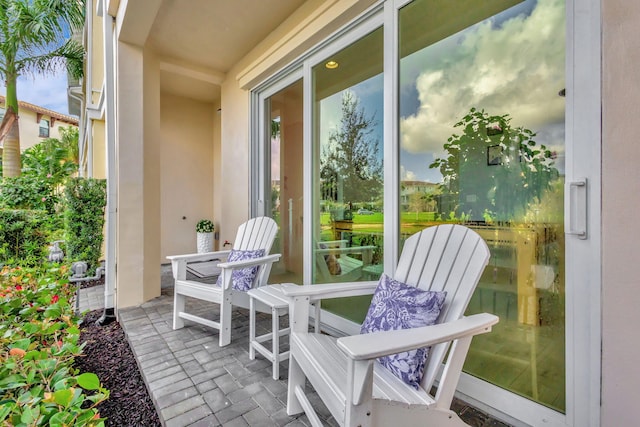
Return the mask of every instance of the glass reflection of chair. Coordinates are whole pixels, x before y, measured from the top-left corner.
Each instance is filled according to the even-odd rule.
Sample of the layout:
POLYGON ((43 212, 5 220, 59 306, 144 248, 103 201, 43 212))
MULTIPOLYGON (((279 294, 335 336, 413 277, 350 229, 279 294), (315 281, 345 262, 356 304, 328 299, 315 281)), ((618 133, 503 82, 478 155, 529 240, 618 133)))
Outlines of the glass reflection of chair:
POLYGON ((371 264, 372 256, 376 246, 359 246, 347 247, 348 240, 336 240, 332 241, 319 241, 315 252, 317 275, 316 283, 326 283, 356 281, 362 277, 363 273, 363 267, 371 264))

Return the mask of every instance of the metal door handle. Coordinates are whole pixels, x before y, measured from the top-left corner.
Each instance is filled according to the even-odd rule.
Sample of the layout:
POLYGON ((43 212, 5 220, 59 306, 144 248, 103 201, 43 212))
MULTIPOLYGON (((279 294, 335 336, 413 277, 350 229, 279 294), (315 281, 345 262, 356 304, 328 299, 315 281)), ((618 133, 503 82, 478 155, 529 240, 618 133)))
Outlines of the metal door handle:
POLYGON ((588 182, 587 178, 579 178, 578 180, 567 183, 566 194, 566 204, 568 207, 568 213, 565 219, 565 233, 576 236, 580 239, 587 239, 588 235, 587 230, 588 182))

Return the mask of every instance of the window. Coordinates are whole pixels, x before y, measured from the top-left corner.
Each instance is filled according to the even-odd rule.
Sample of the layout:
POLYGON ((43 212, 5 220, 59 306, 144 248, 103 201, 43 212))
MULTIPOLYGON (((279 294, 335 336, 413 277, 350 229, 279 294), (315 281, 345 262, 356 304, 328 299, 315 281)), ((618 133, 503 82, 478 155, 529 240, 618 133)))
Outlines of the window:
POLYGON ((474 338, 464 369, 470 374, 561 412, 565 412, 565 322, 564 209, 565 98, 559 95, 565 84, 565 5, 561 2, 527 0, 522 2, 504 1, 499 14, 494 8, 479 6, 465 14, 459 14, 455 2, 446 7, 433 0, 414 0, 399 11, 399 94, 401 233, 403 237, 436 223, 453 222, 465 224, 479 233, 489 245, 491 257, 468 308, 468 313, 491 312, 501 317, 492 333, 474 338), (536 31, 544 24, 548 31, 536 31), (419 187, 432 186, 429 192, 419 187))
POLYGON ((39 123, 39 137, 44 138, 48 138, 50 134, 50 126, 49 121, 45 119, 41 119, 39 123))
MULTIPOLYGON (((313 93, 313 127, 314 211, 313 258, 314 274, 313 283, 341 282, 378 279, 383 269, 383 129, 383 29, 380 27, 349 46, 322 60, 312 69, 313 93)), ((360 322, 364 319, 371 297, 353 299, 348 302, 323 301, 323 307, 353 321, 360 322)))

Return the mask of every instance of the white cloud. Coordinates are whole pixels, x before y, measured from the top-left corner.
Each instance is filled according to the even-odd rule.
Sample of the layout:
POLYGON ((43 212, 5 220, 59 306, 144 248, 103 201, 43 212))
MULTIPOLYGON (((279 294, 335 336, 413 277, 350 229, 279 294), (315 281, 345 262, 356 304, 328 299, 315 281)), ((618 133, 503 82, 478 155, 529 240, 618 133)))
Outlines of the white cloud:
POLYGON ((520 15, 504 22, 499 26, 489 21, 477 25, 462 35, 454 52, 449 51, 445 62, 437 69, 426 69, 428 63, 415 81, 421 108, 416 113, 403 119, 401 123, 402 147, 410 153, 428 152, 441 153, 443 144, 454 132, 461 133, 452 126, 472 107, 484 109, 490 115, 509 114, 512 118, 512 125, 527 127, 535 132, 548 123, 562 122, 564 115, 564 99, 558 96, 558 91, 564 87, 565 25, 564 1, 560 0, 540 0, 529 16, 520 15))
MULTIPOLYGON (((67 85, 67 78, 66 73, 57 73, 59 74, 48 76, 42 76, 38 75, 33 77, 27 76, 23 76, 19 77, 17 85, 17 93, 19 101, 24 101, 64 114, 68 114, 67 85)), ((6 95, 6 87, 2 86, 0 92, 3 96, 6 95)))
POLYGON ((416 174, 412 171, 406 170, 404 166, 401 166, 400 177, 401 175, 401 181, 414 181, 418 180, 416 174))

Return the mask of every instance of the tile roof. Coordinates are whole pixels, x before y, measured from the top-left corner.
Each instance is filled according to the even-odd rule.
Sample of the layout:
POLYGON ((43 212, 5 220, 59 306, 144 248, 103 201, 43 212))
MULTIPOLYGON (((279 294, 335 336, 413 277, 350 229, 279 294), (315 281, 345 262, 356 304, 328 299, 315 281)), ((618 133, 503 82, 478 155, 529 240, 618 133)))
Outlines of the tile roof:
MULTIPOLYGON (((52 110, 42 107, 23 101, 18 101, 19 109, 25 109, 51 117, 63 122, 77 126, 79 123, 79 119, 75 117, 56 112, 52 110)), ((0 95, 0 104, 4 109, 6 98, 5 100, 5 96, 0 95)))

